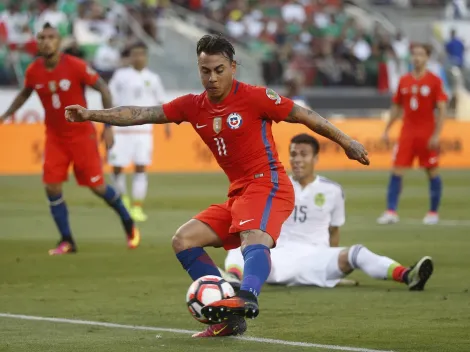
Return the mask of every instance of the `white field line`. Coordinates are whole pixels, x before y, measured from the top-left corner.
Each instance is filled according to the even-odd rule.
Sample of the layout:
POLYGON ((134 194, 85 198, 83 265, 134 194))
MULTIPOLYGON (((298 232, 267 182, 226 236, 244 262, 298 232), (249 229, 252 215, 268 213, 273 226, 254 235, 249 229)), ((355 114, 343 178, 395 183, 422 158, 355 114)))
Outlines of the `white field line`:
MULTIPOLYGON (((116 328, 132 330, 148 331, 190 335, 196 333, 196 331, 180 329, 154 327, 129 325, 101 322, 82 320, 57 318, 23 315, 4 313, 0 313, 0 318, 7 318, 32 321, 38 321, 54 323, 73 324, 78 325, 97 326, 109 328, 116 328)), ((389 351, 363 348, 346 346, 330 345, 311 343, 262 338, 250 337, 235 337, 234 339, 253 342, 278 345, 312 348, 357 352, 392 352, 394 351, 389 351)))

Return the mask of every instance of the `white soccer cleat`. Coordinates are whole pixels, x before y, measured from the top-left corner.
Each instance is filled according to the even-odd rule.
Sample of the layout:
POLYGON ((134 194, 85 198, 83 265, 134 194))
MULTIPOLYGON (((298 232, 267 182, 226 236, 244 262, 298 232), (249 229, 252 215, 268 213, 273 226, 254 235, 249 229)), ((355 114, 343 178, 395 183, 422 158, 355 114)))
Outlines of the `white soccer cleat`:
POLYGON ((377 219, 377 223, 381 225, 392 224, 398 223, 399 221, 399 217, 396 212, 390 211, 386 211, 377 219))
POLYGON ((428 225, 434 225, 438 224, 439 220, 439 216, 438 213, 434 212, 428 212, 424 218, 423 219, 423 224, 428 225))

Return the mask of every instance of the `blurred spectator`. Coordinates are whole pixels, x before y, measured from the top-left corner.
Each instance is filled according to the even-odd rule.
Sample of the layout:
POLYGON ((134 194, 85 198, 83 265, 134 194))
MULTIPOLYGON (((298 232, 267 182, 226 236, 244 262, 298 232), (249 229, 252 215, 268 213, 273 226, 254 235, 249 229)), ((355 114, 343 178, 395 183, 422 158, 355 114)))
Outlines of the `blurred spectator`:
POLYGON ((61 36, 65 36, 69 33, 68 22, 67 16, 62 11, 58 10, 57 5, 57 0, 43 0, 43 2, 46 7, 40 14, 36 21, 35 26, 35 32, 36 34, 43 29, 44 24, 49 23, 52 27, 57 28, 61 36))
POLYGON ((405 37, 403 35, 399 30, 396 35, 391 44, 396 56, 396 58, 398 61, 398 70, 400 76, 408 72, 408 66, 410 51, 410 45, 409 40, 405 37))
POLYGON ((109 41, 99 46, 96 52, 93 62, 93 66, 100 75, 107 81, 109 80, 116 69, 120 66, 121 56, 120 52, 117 46, 117 37, 109 38, 109 41))
POLYGON ((445 45, 445 47, 449 62, 453 65, 461 68, 463 67, 464 61, 465 46, 462 40, 457 37, 455 28, 451 32, 449 41, 445 45))
POLYGON ((9 54, 9 50, 6 44, 0 42, 0 86, 8 85, 12 83, 12 78, 10 73, 11 69, 10 70, 9 54))
POLYGON ((7 42, 10 44, 23 44, 33 39, 33 35, 29 29, 29 23, 30 19, 28 13, 20 11, 20 3, 17 1, 12 1, 8 7, 6 11, 1 14, 1 20, 5 25, 7 37, 7 42))

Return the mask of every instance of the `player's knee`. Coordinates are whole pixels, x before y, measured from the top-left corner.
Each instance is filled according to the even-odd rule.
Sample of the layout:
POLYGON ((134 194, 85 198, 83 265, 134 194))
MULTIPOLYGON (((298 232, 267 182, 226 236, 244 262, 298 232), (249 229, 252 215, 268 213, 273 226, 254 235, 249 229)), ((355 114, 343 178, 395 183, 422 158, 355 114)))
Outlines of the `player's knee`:
POLYGON ((106 184, 102 184, 100 185, 94 186, 90 186, 89 188, 95 195, 102 196, 105 194, 106 190, 106 184))
POLYGON ((432 167, 434 168, 427 168, 426 171, 427 174, 430 179, 437 177, 439 174, 439 169, 436 167, 432 167))
POLYGON ((263 231, 259 230, 248 230, 240 233, 241 245, 241 250, 243 251, 246 247, 250 245, 261 244, 266 246, 271 249, 274 245, 274 241, 270 235, 263 231))
POLYGON ((338 266, 341 271, 346 274, 348 274, 352 272, 353 270, 353 268, 349 262, 349 254, 350 248, 346 248, 341 251, 338 258, 338 266))
POLYGON ((116 176, 122 173, 122 168, 123 167, 115 166, 113 168, 113 174, 116 176))
POLYGON ((172 246, 174 250, 175 253, 178 253, 184 250, 198 246, 193 240, 195 236, 193 236, 191 228, 186 225, 188 224, 184 224, 179 228, 177 230, 172 238, 172 246))
POLYGON ((403 168, 399 168, 395 167, 392 169, 392 173, 393 175, 402 177, 404 174, 404 170, 403 168))
POLYGON ((135 172, 138 173, 144 173, 146 170, 146 166, 144 165, 136 165, 135 168, 135 172))
POLYGON ((62 194, 62 184, 58 183, 54 184, 46 184, 45 187, 46 192, 48 196, 58 196, 62 194))

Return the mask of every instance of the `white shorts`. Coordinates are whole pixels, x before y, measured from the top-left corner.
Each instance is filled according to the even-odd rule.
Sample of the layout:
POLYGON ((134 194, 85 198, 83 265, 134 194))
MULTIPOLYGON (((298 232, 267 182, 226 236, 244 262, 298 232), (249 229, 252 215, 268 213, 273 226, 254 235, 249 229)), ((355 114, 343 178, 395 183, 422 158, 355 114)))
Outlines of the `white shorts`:
POLYGON ((153 152, 153 137, 152 133, 115 133, 114 138, 114 146, 109 150, 108 157, 108 163, 113 166, 120 167, 127 167, 132 163, 135 165, 142 165, 146 166, 151 164, 153 152))
MULTIPOLYGON (((340 253, 345 247, 329 247, 307 246, 300 244, 288 244, 290 245, 275 248, 271 250, 271 272, 267 280, 268 284, 280 284, 289 286, 310 285, 328 288, 335 287, 345 275, 340 270, 338 266, 338 259, 340 253)), ((235 265, 243 269, 244 261, 240 249, 235 249, 229 251, 225 261, 225 268, 235 265)))

